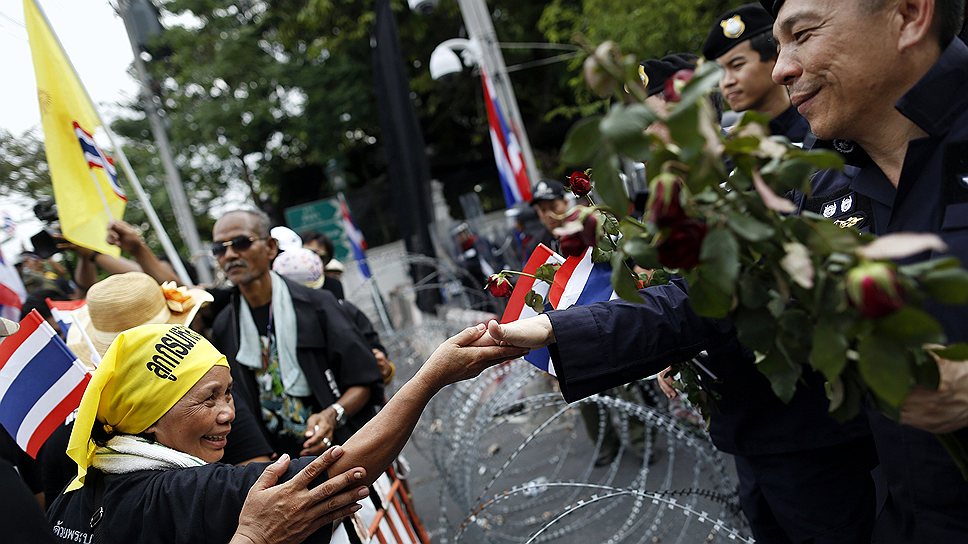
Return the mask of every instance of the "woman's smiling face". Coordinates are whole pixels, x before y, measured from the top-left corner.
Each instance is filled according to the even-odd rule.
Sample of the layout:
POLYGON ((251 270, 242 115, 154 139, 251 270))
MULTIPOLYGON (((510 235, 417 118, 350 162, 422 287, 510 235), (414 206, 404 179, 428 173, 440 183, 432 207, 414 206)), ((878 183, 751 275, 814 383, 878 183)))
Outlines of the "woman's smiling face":
POLYGON ((170 448, 192 455, 210 463, 219 461, 223 456, 228 434, 235 416, 234 404, 232 396, 232 380, 229 368, 222 366, 214 366, 163 416, 144 432, 153 434, 157 442, 170 448))

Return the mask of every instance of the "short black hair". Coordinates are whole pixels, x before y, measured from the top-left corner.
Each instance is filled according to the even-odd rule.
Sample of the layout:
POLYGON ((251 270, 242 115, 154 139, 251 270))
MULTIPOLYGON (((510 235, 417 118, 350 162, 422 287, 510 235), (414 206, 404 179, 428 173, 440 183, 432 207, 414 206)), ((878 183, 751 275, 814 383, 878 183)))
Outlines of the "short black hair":
POLYGON ((327 254, 327 259, 324 259, 324 264, 328 264, 328 261, 335 257, 335 249, 332 240, 326 235, 317 231, 305 231, 299 234, 304 245, 311 242, 315 242, 323 246, 327 254))
POLYGON ((935 9, 935 18, 934 25, 942 47, 945 47, 962 32, 965 20, 965 0, 936 0, 935 9))
POLYGON ((778 57, 778 50, 776 42, 771 32, 765 32, 750 38, 749 42, 752 49, 759 54, 761 62, 766 62, 775 61, 778 57))

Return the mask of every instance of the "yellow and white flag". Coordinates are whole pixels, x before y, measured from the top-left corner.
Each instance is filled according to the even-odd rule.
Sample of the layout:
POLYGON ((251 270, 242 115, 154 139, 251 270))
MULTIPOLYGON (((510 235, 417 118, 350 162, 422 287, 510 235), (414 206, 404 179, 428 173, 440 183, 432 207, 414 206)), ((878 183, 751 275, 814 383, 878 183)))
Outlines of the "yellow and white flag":
POLYGON ((120 255, 119 248, 105 242, 109 220, 122 218, 127 200, 112 160, 95 141, 93 135, 101 123, 93 105, 65 53, 34 0, 24 0, 24 11, 37 81, 38 97, 45 137, 45 148, 63 235, 70 242, 105 254, 120 255))

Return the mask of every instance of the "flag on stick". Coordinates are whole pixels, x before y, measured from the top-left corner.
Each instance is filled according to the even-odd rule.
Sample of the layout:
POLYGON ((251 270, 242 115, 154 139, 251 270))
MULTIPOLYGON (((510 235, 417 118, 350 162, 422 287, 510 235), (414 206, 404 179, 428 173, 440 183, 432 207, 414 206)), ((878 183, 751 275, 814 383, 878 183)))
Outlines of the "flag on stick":
MULTIPOLYGON (((555 274, 553 285, 524 276, 520 276, 515 286, 501 322, 506 323, 538 315, 523 300, 531 289, 544 298, 546 308, 557 309, 565 309, 574 305, 584 305, 618 298, 611 286, 611 267, 604 263, 593 263, 591 259, 592 248, 588 248, 584 256, 565 259, 540 243, 529 260, 523 271, 532 275, 542 265, 550 263, 562 264, 555 274)), ((541 348, 530 352, 523 358, 538 368, 552 375, 557 376, 548 348, 541 348)))
MULTIPOLYGON (((516 282, 500 323, 507 323, 539 315, 535 310, 525 303, 525 298, 532 290, 547 302, 547 296, 551 287, 548 283, 526 276, 519 276, 516 282)), ((533 252, 522 271, 528 274, 534 275, 538 268, 546 264, 563 264, 566 260, 543 244, 539 244, 533 252)), ((551 374, 556 375, 554 367, 551 361, 550 353, 546 347, 529 352, 524 358, 529 362, 540 369, 551 374)))
POLYGON ((46 302, 51 311, 52 316, 59 326, 61 330, 62 338, 66 339, 69 331, 75 320, 75 313, 86 305, 86 300, 79 300, 57 301, 47 298, 46 302))
POLYGON ((520 202, 528 202, 532 199, 531 187, 523 154, 515 131, 508 125, 500 103, 494 93, 489 77, 482 69, 481 76, 489 125, 489 130, 496 164, 507 206, 511 207, 520 202))
POLYGON ((369 278, 372 276, 367 263, 365 252, 367 248, 366 242, 361 231, 355 226, 346 201, 342 193, 338 193, 338 197, 341 213, 341 219, 343 230, 349 242, 354 257, 364 278, 369 278))
POLYGON ((108 222, 123 217, 126 199, 111 158, 98 146, 92 135, 101 125, 101 121, 87 93, 56 36, 34 0, 24 0, 25 18, 37 81, 38 97, 44 133, 45 149, 56 201, 62 234, 70 242, 99 252, 116 256, 120 254, 120 249, 105 242, 108 222))
POLYGON ((26 300, 27 294, 21 278, 19 274, 12 264, 6 261, 0 250, 0 317, 16 321, 19 320, 22 304, 26 300))
POLYGON ((39 449, 51 434, 79 404, 91 376, 50 326, 36 310, 32 310, 20 323, 21 327, 18 332, 0 342, 0 423, 25 451, 35 459, 39 449))

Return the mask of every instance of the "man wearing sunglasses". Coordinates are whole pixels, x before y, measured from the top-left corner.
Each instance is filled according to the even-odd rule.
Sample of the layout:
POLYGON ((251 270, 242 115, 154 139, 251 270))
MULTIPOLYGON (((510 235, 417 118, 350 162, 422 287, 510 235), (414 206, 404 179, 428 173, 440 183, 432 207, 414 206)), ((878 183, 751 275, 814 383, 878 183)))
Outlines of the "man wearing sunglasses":
POLYGON ((224 273, 234 286, 230 303, 218 315, 213 326, 213 343, 229 360, 235 382, 236 402, 248 403, 257 413, 263 430, 276 452, 294 455, 318 455, 334 443, 341 443, 373 416, 375 406, 383 397, 381 376, 368 344, 331 294, 325 291, 311 289, 287 280, 271 271, 271 262, 278 253, 278 244, 269 234, 269 219, 263 212, 240 210, 223 215, 214 225, 212 251, 224 273))

